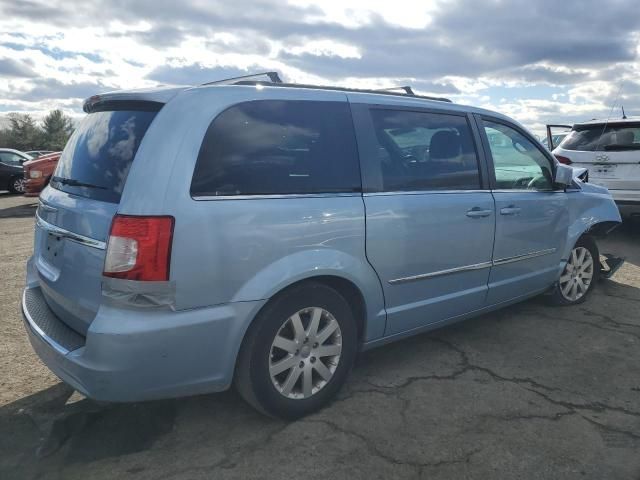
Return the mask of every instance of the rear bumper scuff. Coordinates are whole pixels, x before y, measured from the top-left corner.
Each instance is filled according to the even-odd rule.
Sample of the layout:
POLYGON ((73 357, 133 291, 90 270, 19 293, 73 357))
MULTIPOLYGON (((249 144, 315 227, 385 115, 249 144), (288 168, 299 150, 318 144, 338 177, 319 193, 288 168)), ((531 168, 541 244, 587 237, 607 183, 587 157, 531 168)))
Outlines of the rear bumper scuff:
MULTIPOLYGON (((47 310, 34 308, 33 302, 22 301, 22 311, 29 339, 38 356, 57 376, 83 394, 96 400, 120 402, 149 400, 191 395, 226 390, 232 381, 237 353, 249 322, 265 301, 240 302, 184 311, 176 311, 166 308, 127 308, 106 302, 102 305, 85 338, 72 331, 85 342, 79 345, 52 334, 54 327, 47 326, 42 318, 47 310)), ((62 330, 71 330, 58 318, 48 318, 48 322, 62 330)), ((23 298, 31 298, 40 290, 38 285, 26 288, 23 298)))

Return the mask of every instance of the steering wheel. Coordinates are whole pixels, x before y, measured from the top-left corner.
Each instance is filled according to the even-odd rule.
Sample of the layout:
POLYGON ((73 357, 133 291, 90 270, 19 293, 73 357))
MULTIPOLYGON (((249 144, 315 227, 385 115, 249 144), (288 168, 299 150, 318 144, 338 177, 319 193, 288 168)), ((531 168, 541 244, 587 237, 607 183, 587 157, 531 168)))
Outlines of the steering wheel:
POLYGON ((539 187, 543 187, 547 185, 547 178, 543 175, 541 174, 534 177, 529 181, 527 185, 527 189, 538 189, 539 187))

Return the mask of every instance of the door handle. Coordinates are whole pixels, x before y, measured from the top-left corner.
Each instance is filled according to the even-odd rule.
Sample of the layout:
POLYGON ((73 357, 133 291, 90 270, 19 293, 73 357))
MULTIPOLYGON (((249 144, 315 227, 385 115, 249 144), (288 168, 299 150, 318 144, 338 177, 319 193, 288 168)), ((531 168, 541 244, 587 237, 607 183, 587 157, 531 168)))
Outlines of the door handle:
POLYGON ((475 207, 466 212, 466 216, 472 218, 479 218, 486 217, 492 214, 493 210, 488 210, 482 209, 478 207, 475 207))
POLYGON ((511 206, 503 208, 499 211, 501 215, 517 215, 521 212, 521 208, 517 207, 513 205, 509 205, 511 206))

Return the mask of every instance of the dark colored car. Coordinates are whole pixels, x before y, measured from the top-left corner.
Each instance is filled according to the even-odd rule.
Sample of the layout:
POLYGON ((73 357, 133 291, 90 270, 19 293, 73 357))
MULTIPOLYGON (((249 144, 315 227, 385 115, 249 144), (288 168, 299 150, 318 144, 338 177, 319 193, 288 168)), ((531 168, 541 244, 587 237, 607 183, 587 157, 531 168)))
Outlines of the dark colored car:
POLYGON ((13 193, 24 193, 24 182, 23 163, 33 158, 24 153, 17 150, 4 148, 0 150, 0 189, 6 189, 13 193))

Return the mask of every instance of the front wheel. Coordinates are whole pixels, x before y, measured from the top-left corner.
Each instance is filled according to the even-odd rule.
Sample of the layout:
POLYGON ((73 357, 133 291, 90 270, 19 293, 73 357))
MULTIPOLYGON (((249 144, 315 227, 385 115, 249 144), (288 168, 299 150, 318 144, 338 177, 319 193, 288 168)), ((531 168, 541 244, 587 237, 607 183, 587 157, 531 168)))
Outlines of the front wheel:
POLYGON ((557 305, 572 305, 584 302, 595 286, 599 272, 599 254, 597 246, 594 240, 589 237, 581 237, 572 250, 568 260, 556 285, 552 297, 552 301, 557 305))
POLYGON ((236 369, 235 382, 237 389, 246 401, 260 411, 269 415, 287 419, 295 419, 313 412, 323 407, 333 398, 344 383, 355 359, 357 347, 357 330, 351 309, 345 299, 333 288, 313 281, 293 287, 277 297, 260 312, 249 330, 241 348, 236 369))

